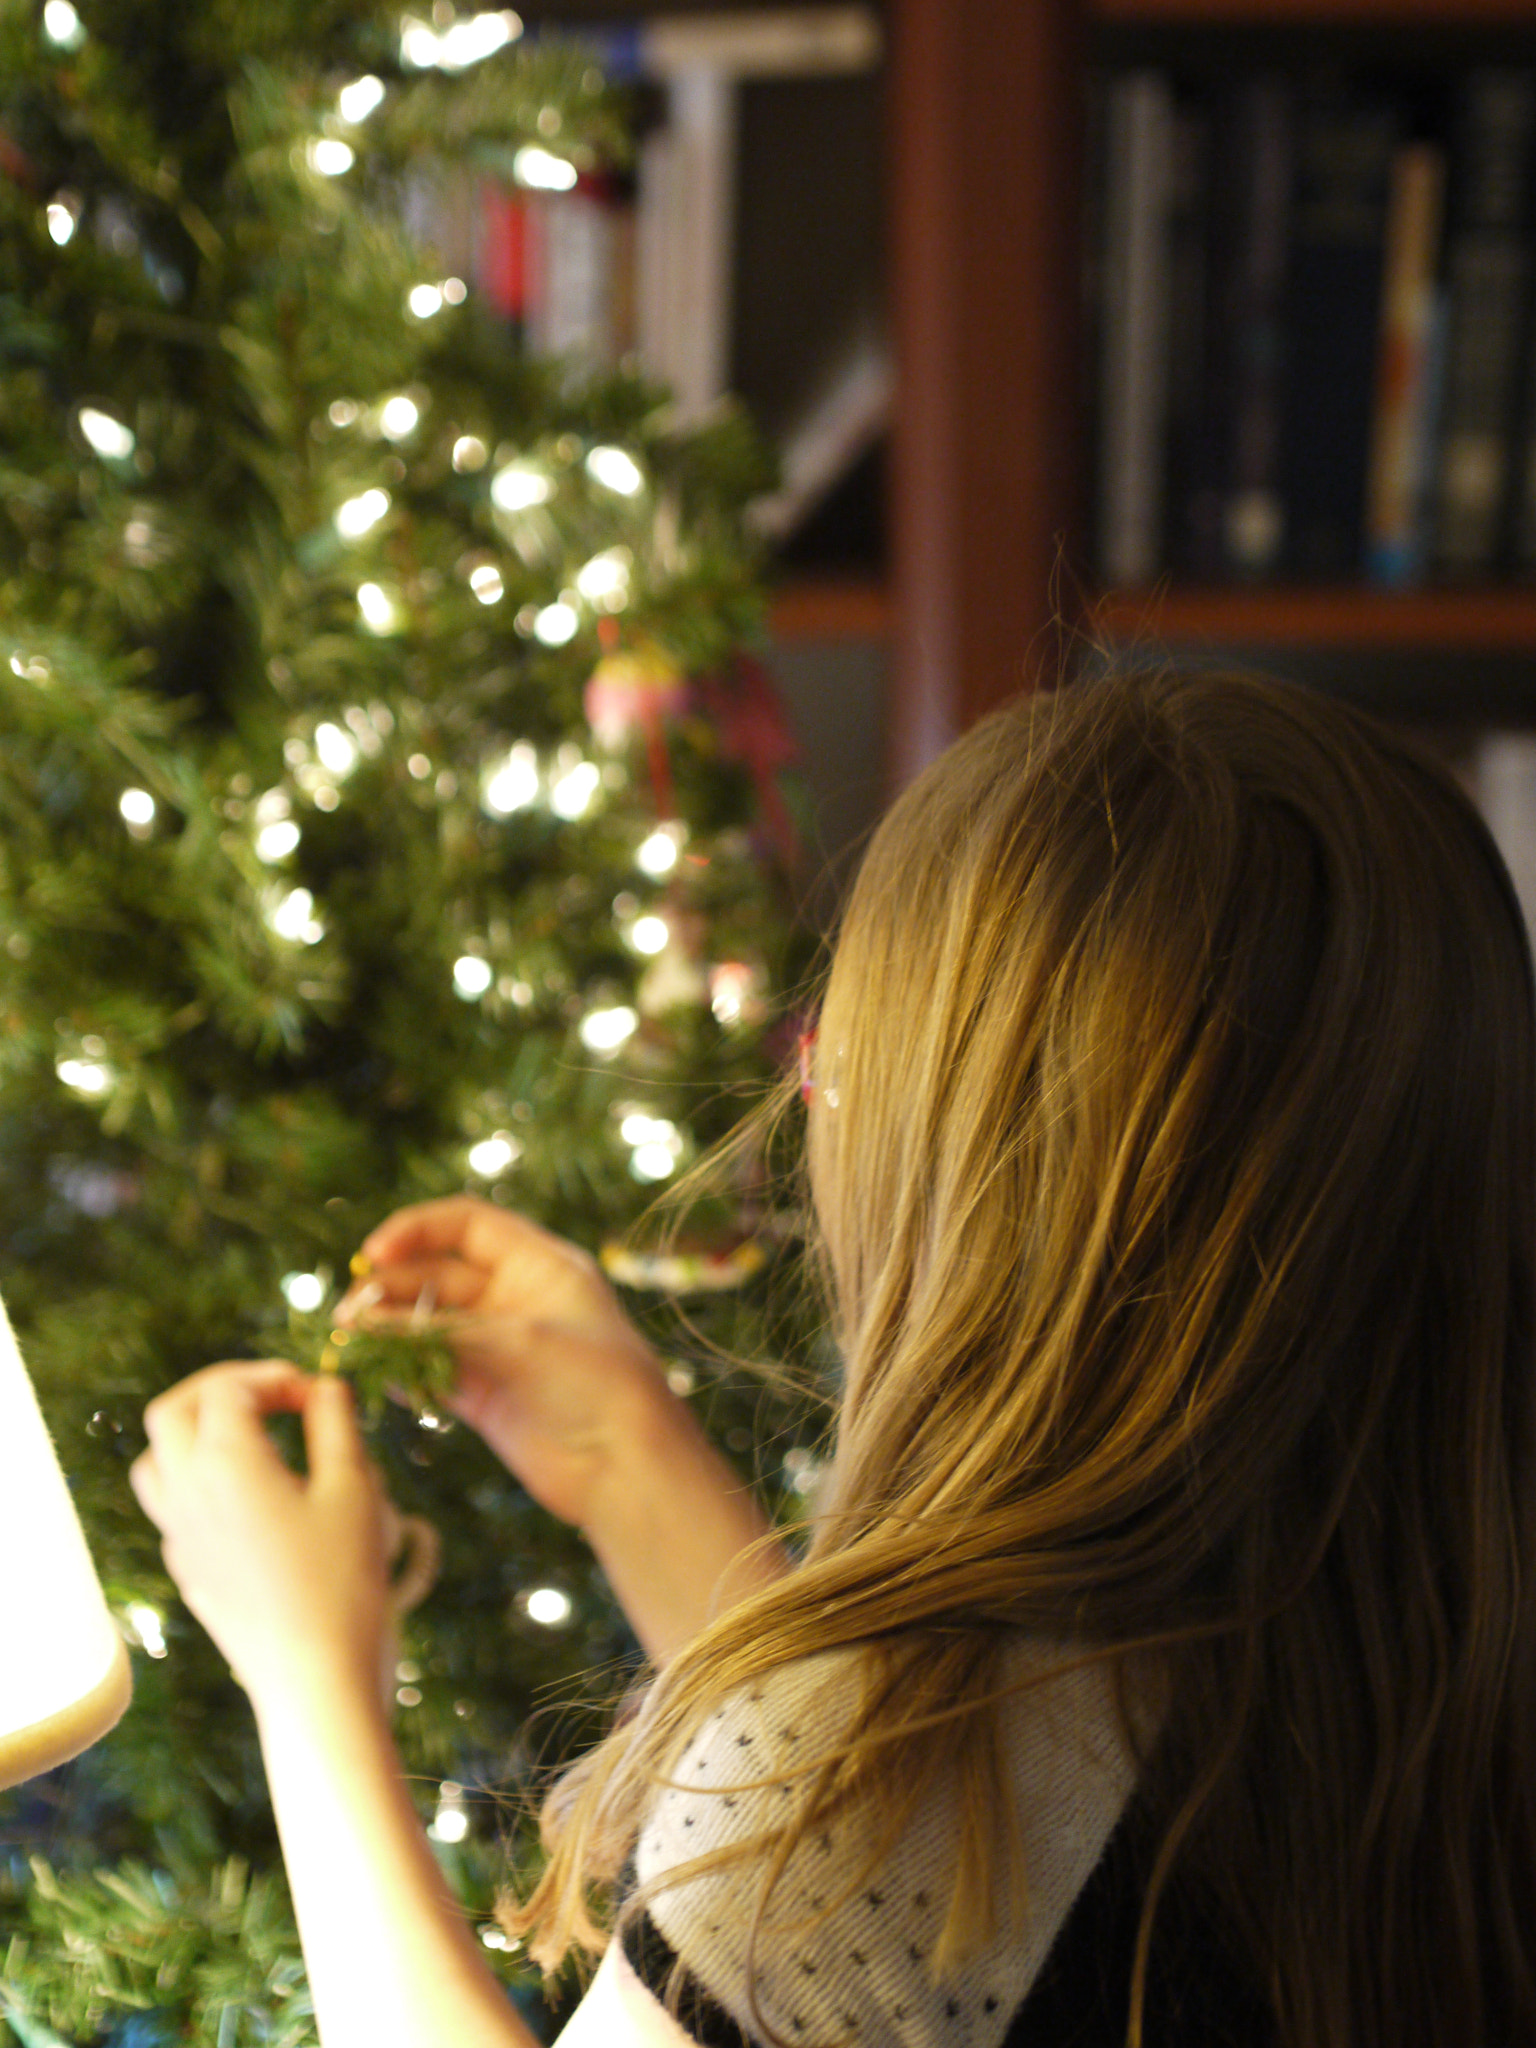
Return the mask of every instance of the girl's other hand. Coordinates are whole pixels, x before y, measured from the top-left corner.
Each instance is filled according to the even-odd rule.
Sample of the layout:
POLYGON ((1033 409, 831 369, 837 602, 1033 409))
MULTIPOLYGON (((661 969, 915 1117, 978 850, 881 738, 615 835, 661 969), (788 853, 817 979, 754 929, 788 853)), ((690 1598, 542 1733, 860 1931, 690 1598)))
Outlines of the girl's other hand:
POLYGON ((372 1696, 390 1623, 387 1558, 388 1509, 377 1473, 365 1453, 345 1380, 307 1375, 288 1363, 217 1364, 185 1379, 149 1405, 145 1418, 150 1444, 130 1470, 130 1480, 143 1509, 161 1531, 166 1566, 192 1612, 207 1629, 254 1702, 321 1702, 339 1686, 359 1685, 372 1696), (300 1477, 285 1464, 264 1427, 265 1416, 294 1411, 302 1416, 309 1475, 300 1477))
POLYGON ((428 1307, 451 1341, 460 1367, 456 1388, 444 1405, 479 1433, 537 1501, 569 1523, 588 1526, 604 1488, 673 1403, 656 1357, 625 1315, 591 1256, 528 1220, 466 1195, 403 1208, 372 1232, 360 1248, 367 1269, 338 1306, 340 1320, 405 1322, 428 1307))

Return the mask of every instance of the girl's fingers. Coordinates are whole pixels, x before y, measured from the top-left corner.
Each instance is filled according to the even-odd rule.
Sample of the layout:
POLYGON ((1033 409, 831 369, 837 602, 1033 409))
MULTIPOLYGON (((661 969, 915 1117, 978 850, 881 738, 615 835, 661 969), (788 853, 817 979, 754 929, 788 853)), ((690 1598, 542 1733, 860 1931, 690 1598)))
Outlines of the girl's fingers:
POLYGON ((151 1448, 156 1457, 175 1463, 190 1457, 200 1440, 207 1441, 210 1430, 224 1434, 254 1428, 261 1414, 302 1408, 307 1377, 287 1361, 223 1362, 189 1376, 149 1403, 143 1417, 151 1448), (243 1424, 235 1421, 237 1415, 245 1417, 243 1424))
POLYGON ((458 1308, 473 1306, 486 1286, 486 1272, 457 1259, 428 1256, 402 1257, 372 1262, 365 1277, 353 1285, 338 1305, 337 1314, 343 1321, 382 1308, 387 1304, 411 1307, 427 1293, 437 1307, 458 1308))
POLYGON ((547 1234, 527 1220, 473 1196, 452 1196, 400 1209, 368 1235, 361 1248, 363 1256, 375 1265, 404 1258, 443 1253, 455 1254, 472 1264, 493 1265, 510 1252, 537 1242, 548 1242, 547 1234))
POLYGON ((159 1475, 152 1452, 146 1451, 133 1462, 128 1471, 129 1483, 143 1511, 159 1530, 164 1530, 165 1520, 163 1496, 159 1475))
POLYGON ((356 1419, 354 1399, 349 1383, 339 1375, 331 1375, 311 1384, 303 1412, 303 1426, 310 1479, 321 1484, 340 1478, 353 1479, 368 1472, 369 1463, 356 1419))

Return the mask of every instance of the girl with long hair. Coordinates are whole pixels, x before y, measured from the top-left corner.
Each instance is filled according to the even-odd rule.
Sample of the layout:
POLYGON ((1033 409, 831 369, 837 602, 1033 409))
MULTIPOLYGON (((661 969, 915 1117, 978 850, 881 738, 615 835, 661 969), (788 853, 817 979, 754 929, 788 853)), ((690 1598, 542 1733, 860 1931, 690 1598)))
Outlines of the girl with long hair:
MULTIPOLYGON (((506 1915, 540 1960, 605 1950, 565 2048, 696 2042, 742 2048, 1503 2048, 1536 2041, 1536 1417, 1532 1317, 1536 1151, 1531 960, 1517 900, 1488 834, 1450 776, 1408 743, 1340 704, 1277 683, 1169 672, 1064 688, 996 714, 952 748, 894 805, 864 859, 831 961, 810 1068, 809 1203, 842 1376, 830 1461, 803 1557, 792 1561, 690 1420, 588 1259, 517 1218, 467 1198, 401 1211, 365 1243, 387 1314, 434 1286, 461 1361, 456 1406, 545 1505, 585 1529, 653 1664, 643 1699, 549 1797, 545 1875, 506 1915)), ((387 1604, 381 1506, 343 1388, 270 1364, 214 1366, 154 1403, 135 1482, 187 1599, 228 1655, 256 1708, 326 2048, 521 2048, 527 2041, 445 1895, 400 1782, 375 1679, 387 1604), (277 1407, 303 1411, 310 1477, 288 1473, 260 1424, 277 1407)))

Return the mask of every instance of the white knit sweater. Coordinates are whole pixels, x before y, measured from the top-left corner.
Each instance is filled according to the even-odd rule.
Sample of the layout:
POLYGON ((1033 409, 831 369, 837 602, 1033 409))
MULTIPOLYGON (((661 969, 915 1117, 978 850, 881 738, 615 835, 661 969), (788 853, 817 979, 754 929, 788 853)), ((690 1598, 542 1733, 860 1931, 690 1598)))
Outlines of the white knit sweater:
MULTIPOLYGON (((841 1818, 799 1844, 776 1885, 749 1959, 762 1870, 754 1859, 668 1885, 650 1898, 649 1917, 694 1980, 750 2037, 763 2038, 763 2020, 791 2043, 849 2042, 863 2048, 997 2048, 1126 1805, 1134 1777, 1103 1668, 1093 1666, 1055 1675, 1018 1694, 1004 1709, 1004 1726, 1027 1883, 1026 1908, 955 1976, 935 1981, 930 1961, 948 1903, 956 1846, 956 1775, 942 1768, 924 1788, 911 1822, 875 1874, 850 1887, 865 1858, 854 1817, 841 1818)), ((860 1704, 863 1666, 858 1652, 836 1650, 785 1668, 720 1708, 677 1762, 674 1788, 659 1791, 636 1846, 636 1874, 645 1885, 713 1849, 770 1828, 794 1795, 777 1774, 836 1744, 860 1704)), ((631 2041, 671 2048, 688 2039, 614 1947, 586 2002, 561 2036, 561 2048, 619 2048, 631 2041)), ((1055 1669, 1063 1654, 1020 1641, 1011 1653, 1013 1676, 1055 1669)))

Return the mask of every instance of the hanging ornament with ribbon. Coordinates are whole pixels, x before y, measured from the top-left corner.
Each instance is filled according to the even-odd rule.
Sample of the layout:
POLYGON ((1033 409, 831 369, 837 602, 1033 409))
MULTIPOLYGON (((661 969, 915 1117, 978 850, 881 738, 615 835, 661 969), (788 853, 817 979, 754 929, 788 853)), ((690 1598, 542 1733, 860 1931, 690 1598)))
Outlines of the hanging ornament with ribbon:
POLYGON ((688 707, 690 696, 688 677, 676 660, 660 643, 649 639, 627 646, 617 646, 602 656, 586 684, 583 702, 588 723, 598 744, 612 753, 626 752, 638 736, 643 739, 653 800, 658 818, 670 819, 676 810, 665 726, 688 707))

